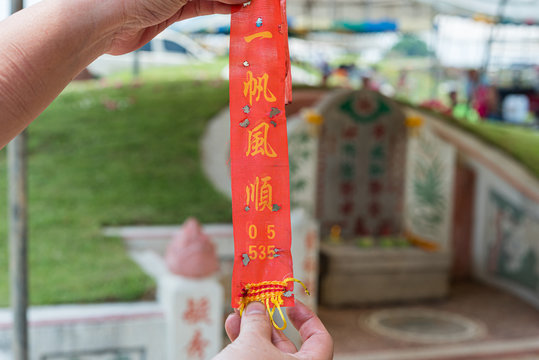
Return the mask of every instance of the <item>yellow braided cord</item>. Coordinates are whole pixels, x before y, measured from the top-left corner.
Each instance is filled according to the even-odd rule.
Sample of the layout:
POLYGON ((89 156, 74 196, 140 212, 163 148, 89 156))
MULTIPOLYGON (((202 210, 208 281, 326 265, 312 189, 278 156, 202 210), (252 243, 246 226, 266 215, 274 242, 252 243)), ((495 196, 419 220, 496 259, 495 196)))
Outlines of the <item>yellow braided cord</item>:
POLYGON ((284 302, 283 297, 284 293, 287 291, 288 283, 293 282, 297 282, 302 285, 307 295, 311 295, 310 294, 305 284, 300 280, 293 278, 288 278, 282 281, 263 281, 265 282, 247 284, 242 290, 242 294, 239 301, 239 307, 240 315, 242 315, 245 308, 248 304, 254 301, 262 302, 266 307, 272 323, 275 328, 279 330, 284 330, 287 325, 286 320, 282 311, 281 306, 284 302), (283 326, 279 327, 276 323, 273 318, 276 309, 277 309, 283 322, 283 326))

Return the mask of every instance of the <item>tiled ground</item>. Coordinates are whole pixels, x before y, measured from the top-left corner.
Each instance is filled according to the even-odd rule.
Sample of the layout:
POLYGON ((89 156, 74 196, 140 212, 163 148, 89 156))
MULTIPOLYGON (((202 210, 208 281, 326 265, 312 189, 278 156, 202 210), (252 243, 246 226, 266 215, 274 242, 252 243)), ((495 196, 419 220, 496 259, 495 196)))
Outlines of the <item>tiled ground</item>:
POLYGON ((488 359, 519 360, 539 359, 539 311, 521 300, 503 291, 474 282, 456 283, 452 288, 450 297, 444 301, 409 304, 397 306, 338 309, 320 307, 319 314, 335 341, 335 352, 343 359, 413 359, 413 353, 425 354, 414 358, 429 359, 457 360, 471 359, 484 360, 488 359), (484 325, 487 330, 487 334, 478 339, 452 344, 421 344, 391 339, 374 333, 364 325, 364 319, 373 312, 382 309, 407 307, 422 308, 445 311, 461 315, 484 325), (500 344, 500 348, 494 354, 484 355, 495 348, 492 344, 500 344), (381 352, 389 354, 385 357, 378 357, 374 355, 381 352), (430 350, 438 351, 437 355, 428 356, 430 350), (468 349, 463 351, 464 355, 460 354, 458 349, 468 349), (395 353, 394 357, 390 356, 391 351, 395 353), (444 355, 445 349, 449 357, 444 355))

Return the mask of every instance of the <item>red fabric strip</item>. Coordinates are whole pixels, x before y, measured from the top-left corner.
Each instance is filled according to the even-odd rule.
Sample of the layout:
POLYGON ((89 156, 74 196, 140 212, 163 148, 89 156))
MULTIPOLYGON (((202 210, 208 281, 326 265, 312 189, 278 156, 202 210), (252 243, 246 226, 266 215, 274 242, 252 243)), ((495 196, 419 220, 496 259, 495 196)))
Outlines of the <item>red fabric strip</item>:
MULTIPOLYGON (((246 284, 267 281, 280 281, 293 276, 290 248, 291 242, 289 176, 287 134, 284 102, 291 99, 290 63, 288 49, 285 0, 253 0, 234 10, 232 15, 230 49, 230 77, 231 155, 232 197, 235 255, 232 288, 232 306, 237 309, 246 284)), ((293 298, 285 298, 284 306, 293 306, 293 298)), ((292 282, 287 289, 293 290, 292 282)))

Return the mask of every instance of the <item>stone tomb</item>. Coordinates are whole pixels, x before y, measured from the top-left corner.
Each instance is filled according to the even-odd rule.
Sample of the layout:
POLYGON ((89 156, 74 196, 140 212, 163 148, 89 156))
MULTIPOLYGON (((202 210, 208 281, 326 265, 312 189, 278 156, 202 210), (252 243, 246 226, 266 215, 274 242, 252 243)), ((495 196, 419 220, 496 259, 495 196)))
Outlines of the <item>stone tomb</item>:
POLYGON ((329 235, 331 228, 336 225, 340 226, 342 236, 347 238, 370 235, 390 235, 402 233, 402 213, 404 186, 404 176, 407 140, 404 114, 397 106, 379 94, 372 91, 342 92, 335 96, 320 113, 325 120, 322 128, 319 147, 317 216, 320 221, 322 235, 329 235))
POLYGON ((450 263, 450 258, 445 253, 437 252, 426 252, 418 248, 394 249, 359 249, 353 245, 346 244, 336 245, 324 244, 321 249, 322 257, 322 272, 320 290, 322 304, 330 306, 349 306, 367 304, 396 303, 426 299, 444 298, 448 292, 448 270, 450 263))
MULTIPOLYGON (((314 167, 310 160, 300 165, 313 171, 311 179, 316 179, 313 211, 320 225, 320 234, 323 240, 329 237, 333 229, 338 228, 343 244, 325 245, 320 249, 324 266, 321 270, 320 298, 322 303, 332 306, 387 302, 396 302, 444 297, 448 291, 448 279, 449 257, 446 252, 434 253, 408 247, 387 249, 376 245, 371 248, 362 248, 356 245, 360 238, 372 237, 377 244, 377 239, 402 236, 404 232, 404 201, 408 137, 404 114, 399 105, 378 93, 362 91, 336 91, 323 100, 316 110, 324 120, 319 133, 315 135, 318 158, 314 167)), ((299 127, 290 126, 293 130, 290 135, 291 140, 299 127)), ((294 149, 294 141, 289 145, 294 149)))

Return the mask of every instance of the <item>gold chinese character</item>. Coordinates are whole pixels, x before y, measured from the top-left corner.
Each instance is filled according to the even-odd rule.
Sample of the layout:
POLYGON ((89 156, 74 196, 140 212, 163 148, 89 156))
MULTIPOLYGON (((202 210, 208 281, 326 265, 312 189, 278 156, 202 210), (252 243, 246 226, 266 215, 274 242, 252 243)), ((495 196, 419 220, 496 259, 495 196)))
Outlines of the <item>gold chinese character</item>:
POLYGON ((256 177, 254 184, 248 184, 246 187, 246 207, 250 207, 251 203, 256 211, 262 211, 267 208, 271 211, 273 206, 272 201, 272 186, 269 182, 271 179, 270 175, 263 178, 256 177))
POLYGON ((248 148, 246 152, 246 156, 254 156, 258 154, 265 156, 272 157, 276 157, 277 155, 273 149, 268 143, 268 135, 269 125, 266 123, 261 123, 256 127, 248 132, 249 140, 248 144, 248 148))
POLYGON ((248 43, 258 38, 265 39, 272 38, 272 33, 268 31, 263 31, 265 32, 260 32, 253 34, 249 36, 244 37, 244 40, 248 43))
POLYGON ((271 91, 267 88, 268 82, 269 77, 267 73, 262 76, 255 78, 251 71, 247 71, 247 78, 244 84, 244 96, 249 96, 249 102, 251 106, 253 103, 253 96, 257 102, 259 101, 262 94, 263 94, 266 101, 271 102, 275 102, 276 98, 271 91))

